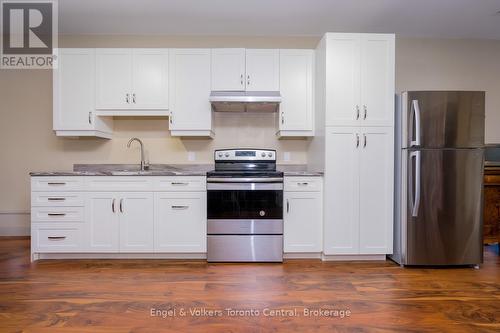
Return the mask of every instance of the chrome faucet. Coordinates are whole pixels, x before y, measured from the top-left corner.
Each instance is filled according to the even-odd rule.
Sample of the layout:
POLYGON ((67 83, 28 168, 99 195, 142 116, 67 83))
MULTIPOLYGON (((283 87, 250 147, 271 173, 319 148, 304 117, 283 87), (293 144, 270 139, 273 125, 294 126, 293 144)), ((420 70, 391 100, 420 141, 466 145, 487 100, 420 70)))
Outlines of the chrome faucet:
POLYGON ((148 163, 145 159, 145 154, 143 142, 138 138, 134 137, 129 140, 127 144, 127 147, 130 148, 131 144, 133 141, 137 141, 140 145, 141 154, 141 158, 140 167, 141 171, 148 170, 149 168, 149 161, 148 163))

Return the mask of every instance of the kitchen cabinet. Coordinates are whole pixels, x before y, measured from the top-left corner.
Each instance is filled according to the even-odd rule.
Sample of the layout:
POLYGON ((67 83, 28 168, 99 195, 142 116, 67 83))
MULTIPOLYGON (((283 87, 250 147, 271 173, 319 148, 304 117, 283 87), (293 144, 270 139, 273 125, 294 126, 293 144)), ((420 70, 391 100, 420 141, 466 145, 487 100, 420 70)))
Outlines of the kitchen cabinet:
POLYGON ((296 177, 285 177, 284 204, 284 253, 321 253, 322 251, 323 212, 322 181, 321 177, 300 178, 296 177), (291 191, 286 189, 294 189, 291 191))
POLYGON ((184 253, 194 252, 197 253, 202 253, 206 252, 206 214, 207 210, 206 205, 206 192, 164 192, 155 194, 155 252, 184 253))
POLYGON ((215 91, 279 91, 280 87, 279 66, 279 50, 275 49, 229 49, 221 48, 219 49, 212 49, 212 72, 211 89, 215 91))
POLYGON ((95 49, 88 49, 77 48, 73 49, 58 49, 58 66, 53 71, 53 129, 57 136, 92 136, 110 139, 112 135, 112 120, 103 118, 96 116, 95 103, 95 91, 94 87, 95 75, 95 49))
POLYGON ((282 98, 277 115, 277 123, 278 125, 277 136, 313 136, 313 115, 314 105, 313 101, 314 89, 313 81, 314 61, 314 50, 284 50, 280 50, 279 65, 279 71, 280 93, 282 98))
POLYGON ((392 213, 393 201, 393 174, 394 170, 393 133, 393 127, 334 127, 326 129, 326 145, 328 149, 326 153, 325 168, 329 172, 325 172, 325 201, 329 204, 325 206, 324 253, 328 255, 349 254, 383 254, 392 253, 392 241, 393 219, 392 213))
POLYGON ((246 71, 245 62, 245 49, 241 48, 219 48, 211 50, 211 67, 212 72, 211 79, 211 90, 216 91, 241 91, 245 90, 246 84, 246 80, 245 75, 246 71))
POLYGON ((170 128, 172 136, 213 136, 212 125, 212 115, 211 106, 209 102, 209 97, 211 89, 211 56, 210 49, 170 49, 170 69, 169 73, 170 81, 169 97, 170 103, 170 128))
MULTIPOLYGON (((163 114, 167 115, 168 105, 168 57, 168 49, 96 49, 96 108, 102 110, 164 110, 163 114)), ((101 111, 102 114, 117 115, 130 115, 126 111, 113 113, 101 111)), ((149 114, 145 111, 137 115, 149 114)))
POLYGON ((88 228, 89 251, 94 252, 153 252, 153 194, 150 192, 97 192, 95 193, 88 193, 87 202, 88 228))
POLYGON ((349 34, 327 33, 325 37, 326 69, 326 82, 325 86, 326 96, 326 126, 392 126, 394 121, 395 49, 395 40, 394 35, 386 34, 349 34))

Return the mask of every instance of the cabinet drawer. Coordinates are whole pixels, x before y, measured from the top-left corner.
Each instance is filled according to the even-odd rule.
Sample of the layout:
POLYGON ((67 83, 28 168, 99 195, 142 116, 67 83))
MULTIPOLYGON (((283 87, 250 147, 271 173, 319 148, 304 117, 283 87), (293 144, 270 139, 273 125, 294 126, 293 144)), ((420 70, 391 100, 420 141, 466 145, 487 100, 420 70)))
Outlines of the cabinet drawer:
POLYGON ((69 252, 79 252, 83 251, 84 245, 84 232, 82 224, 66 223, 62 224, 56 223, 45 223, 47 224, 34 225, 32 228, 32 246, 34 252, 60 252, 64 253, 69 252))
POLYGON ((84 186, 84 182, 82 177, 72 176, 68 177, 31 177, 31 191, 76 191, 82 190, 84 186))
POLYGON ((32 207, 31 212, 31 221, 34 222, 84 222, 84 207, 32 207))
POLYGON ((97 176, 93 177, 86 177, 86 188, 90 191, 105 191, 107 192, 112 191, 151 191, 153 182, 152 177, 144 176, 97 176))
POLYGON ((323 181, 322 177, 285 177, 284 184, 284 191, 304 191, 308 192, 321 191, 322 189, 322 181, 323 181))
POLYGON ((206 177, 201 176, 199 177, 158 177, 154 179, 154 191, 176 191, 180 192, 193 191, 206 191, 206 177))
POLYGON ((31 206, 49 206, 54 207, 71 206, 75 206, 75 207, 84 205, 84 197, 83 193, 73 192, 31 192, 31 206))

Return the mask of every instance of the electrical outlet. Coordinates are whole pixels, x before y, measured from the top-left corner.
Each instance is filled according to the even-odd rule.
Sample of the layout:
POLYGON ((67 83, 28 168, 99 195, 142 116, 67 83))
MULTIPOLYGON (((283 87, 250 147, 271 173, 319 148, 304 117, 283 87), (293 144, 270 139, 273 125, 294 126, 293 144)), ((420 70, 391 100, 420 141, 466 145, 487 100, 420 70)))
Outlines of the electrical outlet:
POLYGON ((188 161, 194 161, 196 160, 196 156, 195 152, 189 151, 188 154, 188 161))
POLYGON ((284 152, 283 156, 283 160, 286 162, 292 161, 291 160, 291 153, 289 152, 284 152))

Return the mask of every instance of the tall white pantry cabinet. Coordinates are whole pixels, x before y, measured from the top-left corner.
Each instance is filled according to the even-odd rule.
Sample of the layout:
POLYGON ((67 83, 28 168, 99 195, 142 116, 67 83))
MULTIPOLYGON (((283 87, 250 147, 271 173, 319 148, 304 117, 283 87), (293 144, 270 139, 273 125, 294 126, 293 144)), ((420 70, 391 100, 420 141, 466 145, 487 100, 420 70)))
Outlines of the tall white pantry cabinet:
POLYGON ((326 259, 348 259, 353 258, 382 259, 384 255, 392 253, 394 166, 394 106, 395 84, 395 36, 391 34, 369 34, 327 33, 316 48, 316 94, 315 135, 310 146, 310 169, 324 171, 324 218, 323 251, 326 259))

